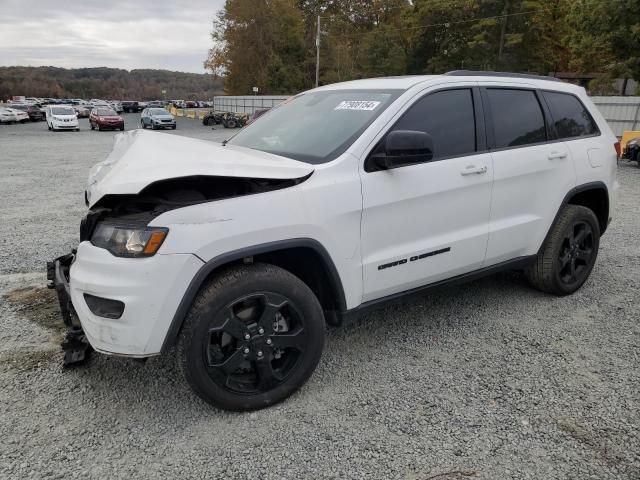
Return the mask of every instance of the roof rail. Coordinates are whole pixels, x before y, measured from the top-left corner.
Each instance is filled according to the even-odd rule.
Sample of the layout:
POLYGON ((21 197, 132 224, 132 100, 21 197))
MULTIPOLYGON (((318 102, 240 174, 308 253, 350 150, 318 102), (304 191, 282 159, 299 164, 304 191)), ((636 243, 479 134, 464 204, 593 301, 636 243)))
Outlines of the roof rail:
POLYGON ((548 76, 529 74, 506 72, 484 71, 458 70, 455 70, 444 73, 444 75, 453 76, 484 76, 516 78, 520 78, 542 80, 562 82, 562 80, 554 77, 548 76))

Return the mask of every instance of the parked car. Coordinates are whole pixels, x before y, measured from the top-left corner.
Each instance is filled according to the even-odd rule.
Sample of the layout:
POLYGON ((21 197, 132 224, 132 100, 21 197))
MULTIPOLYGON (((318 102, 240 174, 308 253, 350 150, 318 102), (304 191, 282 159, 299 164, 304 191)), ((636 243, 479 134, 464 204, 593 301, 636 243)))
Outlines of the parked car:
POLYGON ((79 119, 80 118, 88 118, 90 115, 91 110, 85 106, 81 104, 77 104, 73 107, 79 119))
POLYGON ((13 114, 13 118, 14 118, 13 122, 18 123, 27 123, 30 119, 28 112, 14 107, 18 107, 22 106, 18 104, 13 104, 10 108, 6 108, 6 110, 13 114))
POLYGON ((41 121, 45 119, 45 114, 42 112, 40 107, 35 104, 12 104, 11 108, 15 110, 19 110, 26 113, 29 120, 34 121, 41 121))
POLYGON ((112 102, 108 102, 111 106, 115 112, 116 111, 118 114, 124 112, 123 106, 122 106, 121 102, 115 101, 110 101, 112 102))
POLYGON ((151 101, 147 103, 146 108, 164 108, 165 106, 164 102, 160 101, 151 101))
POLYGON ((176 129, 176 120, 170 112, 163 108, 146 108, 141 114, 141 127, 145 129, 150 126, 154 130, 160 128, 167 128, 176 129))
POLYGON ((622 153, 621 158, 630 161, 635 161, 638 163, 638 167, 640 167, 640 137, 636 137, 628 141, 622 153))
POLYGON ((9 123, 14 123, 17 121, 16 116, 14 112, 8 108, 0 107, 0 123, 11 124, 9 123))
POLYGON ((122 131, 124 130, 124 119, 119 115, 113 109, 101 107, 92 109, 89 120, 91 130, 97 129, 100 131, 107 129, 113 130, 118 129, 122 131))
POLYGON ((125 113, 137 113, 141 111, 140 104, 136 101, 122 101, 122 107, 125 113))
MULTIPOLYGON (((115 153, 92 169, 85 196, 89 211, 82 222, 78 250, 49 264, 48 276, 59 295, 65 321, 72 326, 66 354, 70 360, 82 357, 90 346, 109 355, 148 357, 174 350, 191 389, 207 402, 229 410, 260 409, 285 399, 307 381, 321 358, 327 323, 334 324, 408 296, 504 270, 523 269, 532 286, 551 295, 571 295, 585 283, 596 261, 600 238, 615 215, 618 140, 583 88, 547 77, 483 72, 452 72, 446 75, 398 77, 350 81, 301 93, 222 145, 179 136, 160 136, 137 130, 118 140, 115 153)), ((382 351, 377 364, 384 369, 382 351)))
POLYGON ((77 115, 73 107, 68 105, 48 105, 45 110, 46 114, 46 120, 49 131, 66 130, 71 130, 80 131, 77 115))

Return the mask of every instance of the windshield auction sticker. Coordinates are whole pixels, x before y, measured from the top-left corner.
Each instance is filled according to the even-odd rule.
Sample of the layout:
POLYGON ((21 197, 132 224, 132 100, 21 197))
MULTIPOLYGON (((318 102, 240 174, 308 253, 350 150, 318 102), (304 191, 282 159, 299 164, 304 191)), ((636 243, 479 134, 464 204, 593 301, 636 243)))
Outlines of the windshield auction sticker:
POLYGON ((379 101, 343 101, 333 110, 349 110, 370 111, 374 110, 381 102, 379 101))

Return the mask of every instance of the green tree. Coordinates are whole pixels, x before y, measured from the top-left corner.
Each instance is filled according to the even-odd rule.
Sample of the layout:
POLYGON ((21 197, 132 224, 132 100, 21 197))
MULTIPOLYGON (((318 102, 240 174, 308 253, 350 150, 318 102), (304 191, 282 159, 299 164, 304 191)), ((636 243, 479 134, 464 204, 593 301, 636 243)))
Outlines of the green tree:
POLYGON ((567 16, 567 21, 570 29, 568 34, 571 51, 570 68, 583 73, 589 72, 602 73, 604 78, 598 78, 596 82, 605 83, 616 77, 640 79, 640 11, 637 0, 575 0, 572 4, 567 16))
POLYGON ((225 90, 231 94, 250 94, 253 86, 258 86, 263 93, 281 93, 297 91, 310 87, 310 80, 305 73, 310 54, 304 40, 304 19, 294 0, 227 0, 223 9, 219 12, 214 24, 212 35, 214 46, 210 51, 205 66, 215 73, 225 75, 225 90))

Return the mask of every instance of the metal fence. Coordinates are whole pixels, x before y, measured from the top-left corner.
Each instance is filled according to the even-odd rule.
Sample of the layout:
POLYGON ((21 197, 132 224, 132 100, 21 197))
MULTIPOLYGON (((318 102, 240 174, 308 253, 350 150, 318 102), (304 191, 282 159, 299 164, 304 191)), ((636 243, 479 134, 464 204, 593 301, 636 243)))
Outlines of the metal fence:
POLYGON ((598 108, 607 121, 616 136, 621 137, 624 131, 640 130, 640 96, 594 96, 590 98, 598 108))
POLYGON ((289 98, 289 96, 218 96, 213 99, 213 106, 214 110, 225 111, 230 111, 238 113, 252 113, 257 109, 270 108, 289 98))

